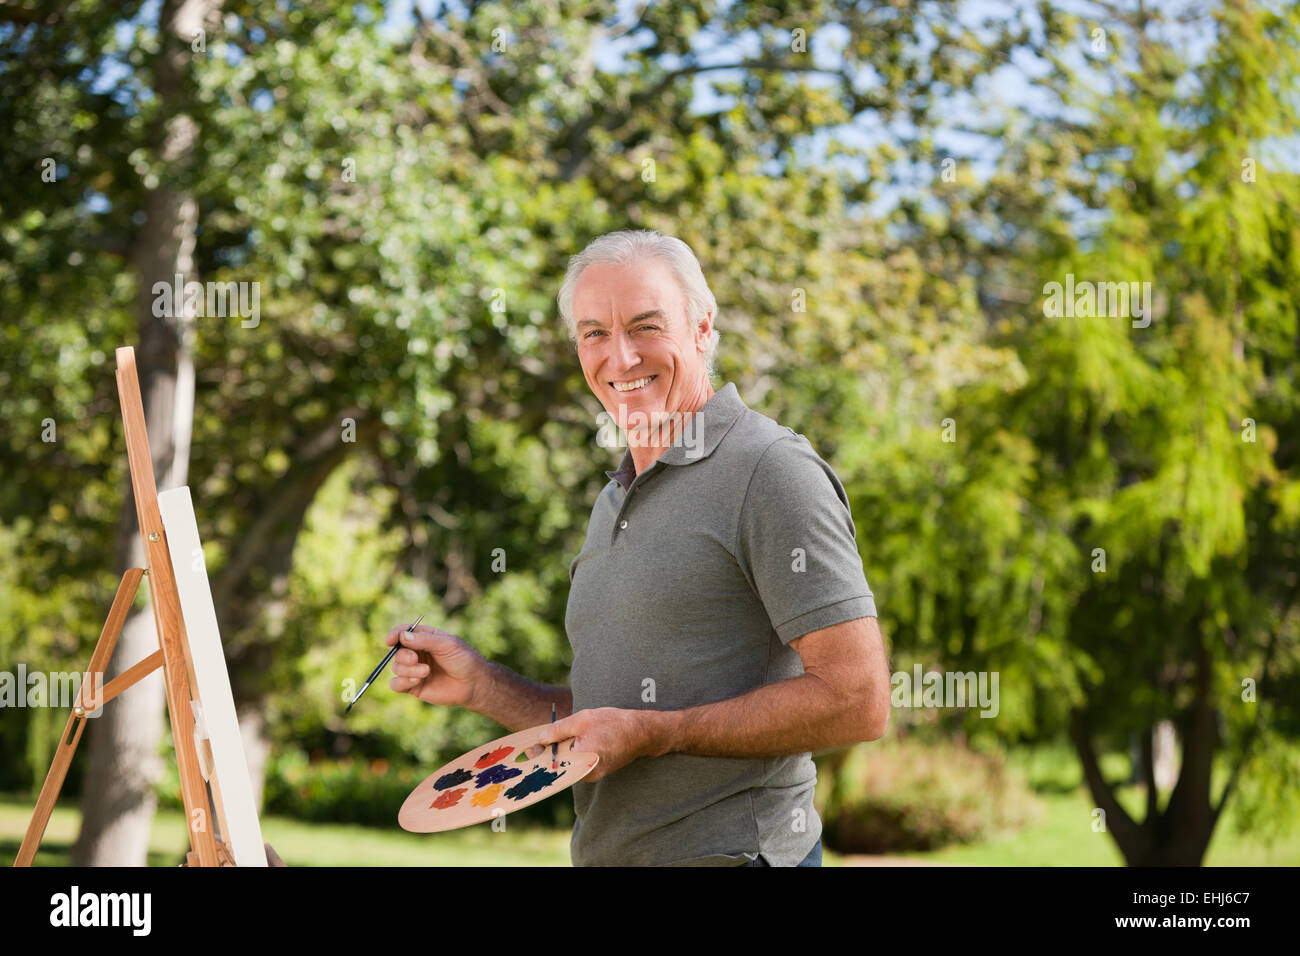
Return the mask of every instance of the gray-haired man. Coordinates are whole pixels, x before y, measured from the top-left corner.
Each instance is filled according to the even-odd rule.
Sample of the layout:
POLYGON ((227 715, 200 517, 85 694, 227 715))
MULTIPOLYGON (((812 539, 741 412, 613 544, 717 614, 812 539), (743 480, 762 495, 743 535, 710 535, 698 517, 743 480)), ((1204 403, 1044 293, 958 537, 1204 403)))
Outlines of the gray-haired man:
POLYGON ((424 626, 403 640, 418 649, 397 652, 391 687, 433 703, 466 705, 514 730, 548 722, 553 702, 562 718, 540 735, 536 747, 573 736, 577 749, 600 754, 600 764, 573 789, 577 819, 570 852, 576 865, 817 865, 822 825, 812 804, 816 775, 810 752, 883 736, 889 718, 889 674, 874 603, 859 559, 847 496, 837 477, 803 437, 745 406, 732 383, 715 392, 709 380, 717 342, 715 301, 689 246, 651 231, 601 236, 572 259, 558 298, 589 387, 628 435, 628 450, 594 505, 583 547, 571 564, 566 629, 574 654, 569 686, 541 686, 484 659, 453 635, 424 626))

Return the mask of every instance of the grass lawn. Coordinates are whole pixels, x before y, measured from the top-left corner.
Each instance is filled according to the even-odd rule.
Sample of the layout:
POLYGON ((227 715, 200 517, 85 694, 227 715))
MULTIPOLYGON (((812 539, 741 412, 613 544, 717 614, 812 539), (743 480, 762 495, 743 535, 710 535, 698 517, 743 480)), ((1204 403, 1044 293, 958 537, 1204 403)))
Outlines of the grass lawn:
MULTIPOLYGON (((442 834, 417 835, 401 830, 395 822, 391 830, 349 825, 311 824, 268 815, 261 820, 264 839, 291 865, 318 866, 404 866, 453 865, 476 866, 569 866, 569 832, 509 827, 494 833, 488 824, 442 834)), ((34 863, 39 866, 66 866, 79 828, 80 813, 75 804, 60 803, 53 813, 34 863)), ((178 811, 161 810, 156 814, 151 832, 148 864, 155 866, 178 865, 188 848, 184 814, 178 811)), ((0 799, 0 858, 10 865, 19 850, 35 801, 9 793, 0 799)))
MULTIPOLYGON (((1081 781, 1081 771, 1069 747, 1062 745, 1020 749, 1008 753, 1008 764, 1024 773, 1043 805, 1044 812, 1036 822, 1018 831, 977 844, 949 847, 932 852, 899 854, 908 858, 943 864, 999 866, 1122 866, 1123 858, 1110 835, 1093 831, 1093 800, 1081 781)), ((1230 802, 1213 836, 1203 865, 1210 866, 1300 866, 1300 820, 1290 819, 1279 837, 1239 836, 1232 829, 1236 820, 1235 807, 1230 802)), ((1134 786, 1119 788, 1118 799, 1130 814, 1138 817, 1145 813, 1144 788, 1134 786)), ((1111 779, 1125 779, 1130 767, 1123 755, 1107 754, 1101 758, 1103 772, 1111 779)), ((1226 776, 1216 768, 1212 793, 1220 794, 1226 776)), ((1160 806, 1166 804, 1169 794, 1163 794, 1160 806)))
MULTIPOLYGON (((907 853, 900 856, 932 863, 986 866, 1123 866, 1123 859, 1113 839, 1108 834, 1092 831, 1092 800, 1084 789, 1065 794, 1053 793, 1040 795, 1045 811, 1037 822, 1019 831, 978 844, 950 847, 927 853, 907 853)), ((1257 837, 1240 837, 1230 831, 1232 815, 1230 805, 1213 837, 1205 862, 1205 866, 1300 866, 1300 828, 1292 827, 1286 835, 1271 841, 1257 837)), ((1136 787, 1121 792, 1120 800, 1131 813, 1142 807, 1142 794, 1136 787)))
MULTIPOLYGON (((488 824, 440 834, 417 835, 405 832, 394 822, 391 828, 301 822, 268 815, 262 819, 263 836, 291 866, 569 866, 569 831, 512 826, 507 817, 505 831, 493 832, 488 824)), ((1110 835, 1093 831, 1092 800, 1079 782, 1078 768, 1066 749, 1037 748, 1012 754, 1011 763, 1025 773, 1044 809, 1036 821, 1023 829, 975 845, 953 846, 932 852, 898 854, 909 862, 957 865, 1023 866, 1118 866, 1124 862, 1110 835)), ((1234 816, 1231 804, 1214 835, 1206 860, 1208 866, 1300 866, 1300 821, 1292 819, 1278 838, 1238 837, 1232 830, 1234 816)), ((56 807, 35 862, 43 866, 65 866, 80 823, 76 803, 65 802, 56 807)), ((157 866, 178 865, 188 847, 183 813, 164 809, 154 817, 148 863, 157 866)), ((36 799, 23 794, 0 794, 0 861, 13 863, 36 799)), ((823 860, 827 867, 886 861, 879 858, 842 856, 827 850, 823 860)), ((1132 813, 1141 810, 1143 799, 1140 787, 1122 788, 1119 798, 1132 813)), ((1117 763, 1103 765, 1111 779, 1122 779, 1124 769, 1117 763)))

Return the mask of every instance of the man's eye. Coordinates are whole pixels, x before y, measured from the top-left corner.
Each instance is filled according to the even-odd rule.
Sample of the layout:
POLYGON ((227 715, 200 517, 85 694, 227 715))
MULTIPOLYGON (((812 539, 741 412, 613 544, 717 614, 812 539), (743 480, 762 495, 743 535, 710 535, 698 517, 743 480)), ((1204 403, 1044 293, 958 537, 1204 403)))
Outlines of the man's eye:
POLYGON ((599 334, 602 330, 592 330, 584 335, 584 338, 590 338, 592 335, 599 334))

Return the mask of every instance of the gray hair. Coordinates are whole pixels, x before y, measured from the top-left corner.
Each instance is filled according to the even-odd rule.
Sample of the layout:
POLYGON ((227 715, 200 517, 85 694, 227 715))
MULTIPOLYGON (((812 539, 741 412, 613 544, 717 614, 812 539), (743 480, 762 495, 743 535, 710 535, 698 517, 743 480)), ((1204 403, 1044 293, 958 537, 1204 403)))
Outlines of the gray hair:
POLYGON ((578 254, 571 257, 557 297, 559 310, 571 341, 577 342, 576 319, 573 313, 573 303, 578 280, 585 268, 593 263, 612 264, 625 264, 650 258, 658 258, 667 264, 677 279, 685 297, 688 323, 696 323, 707 312, 712 314, 711 333, 704 357, 709 378, 714 376, 714 360, 719 339, 717 328, 717 302, 708 285, 698 260, 688 245, 681 240, 652 230, 626 230, 608 233, 593 240, 578 254))

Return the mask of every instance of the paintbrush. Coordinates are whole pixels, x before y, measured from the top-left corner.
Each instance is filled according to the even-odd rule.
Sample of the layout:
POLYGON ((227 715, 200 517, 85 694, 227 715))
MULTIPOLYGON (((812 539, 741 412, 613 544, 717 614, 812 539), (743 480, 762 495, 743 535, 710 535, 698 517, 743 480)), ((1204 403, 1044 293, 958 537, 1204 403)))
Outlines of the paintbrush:
MULTIPOLYGON (((556 770, 557 748, 557 742, 552 742, 552 754, 553 758, 552 763, 552 770, 556 770)), ((554 723, 556 718, 556 706, 554 702, 552 704, 552 713, 551 722, 554 723)))
MULTIPOLYGON (((370 675, 360 690, 350 703, 345 711, 345 715, 350 711, 360 697, 378 676, 387 666, 394 655, 402 646, 399 634, 399 639, 390 650, 383 660, 370 675)), ((406 630, 411 633, 424 617, 422 613, 406 630)))

